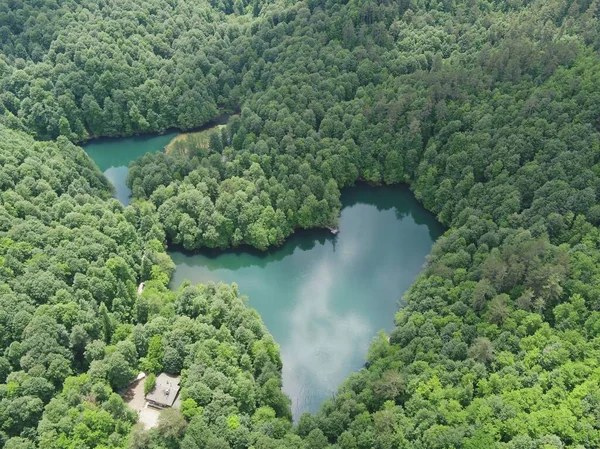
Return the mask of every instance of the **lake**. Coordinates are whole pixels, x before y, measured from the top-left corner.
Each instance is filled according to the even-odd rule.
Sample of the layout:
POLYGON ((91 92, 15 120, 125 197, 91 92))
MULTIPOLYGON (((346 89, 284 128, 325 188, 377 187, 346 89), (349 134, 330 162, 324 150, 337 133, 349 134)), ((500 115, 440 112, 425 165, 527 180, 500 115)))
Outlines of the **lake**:
POLYGON ((162 135, 142 136, 123 138, 110 138, 96 139, 85 145, 83 147, 86 152, 94 161, 115 188, 115 197, 125 205, 130 203, 131 190, 125 184, 129 167, 129 163, 149 152, 152 153, 160 151, 175 137, 180 133, 176 132, 171 132, 162 135))
POLYGON ((187 254, 175 251, 170 253, 177 267, 171 283, 174 288, 187 278, 195 283, 210 281, 237 282, 241 294, 249 296, 248 304, 259 311, 267 327, 280 346, 283 363, 283 389, 292 399, 292 408, 295 420, 305 411, 316 412, 321 405, 351 373, 364 365, 368 346, 379 330, 391 330, 400 299, 421 270, 434 242, 444 230, 433 216, 422 207, 406 187, 372 187, 361 185, 344 190, 342 197, 343 206, 339 224, 339 233, 335 236, 328 231, 315 231, 296 233, 280 248, 264 253, 241 251, 228 251, 217 253, 187 254))
MULTIPOLYGON (((130 162, 148 153, 154 153, 162 150, 176 137, 188 134, 177 131, 170 131, 160 135, 153 134, 122 138, 102 138, 94 139, 84 145, 83 148, 96 164, 115 188, 115 197, 125 205, 130 204, 131 190, 127 187, 126 182, 130 162)), ((210 122, 190 132, 195 133, 216 129, 221 125, 226 125, 231 115, 222 114, 210 122)))
MULTIPOLYGON (((260 313, 267 327, 280 346, 283 363, 283 389, 292 398, 292 408, 295 420, 304 412, 316 412, 321 405, 351 373, 364 365, 368 346, 379 330, 392 330, 394 316, 403 295, 421 270, 435 240, 444 232, 434 216, 423 208, 406 186, 376 187, 360 184, 343 191, 339 233, 335 236, 327 230, 301 231, 290 237, 282 247, 262 253, 250 250, 207 251, 197 254, 187 254, 177 251, 169 252, 177 266, 170 287, 177 288, 185 278, 195 283, 210 281, 237 282, 241 294, 249 296, 248 304, 260 313)), ((125 184, 129 162, 146 153, 162 150, 177 133, 158 136, 100 140, 86 145, 85 149, 115 186, 117 198, 127 205, 130 193, 125 184)))

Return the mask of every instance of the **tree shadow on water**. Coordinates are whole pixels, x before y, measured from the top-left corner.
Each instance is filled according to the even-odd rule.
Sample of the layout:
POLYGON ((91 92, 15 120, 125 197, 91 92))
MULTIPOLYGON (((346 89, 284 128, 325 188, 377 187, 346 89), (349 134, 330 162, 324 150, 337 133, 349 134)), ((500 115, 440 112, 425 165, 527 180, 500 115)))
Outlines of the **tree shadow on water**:
MULTIPOLYGON (((327 229, 297 229, 281 246, 263 251, 247 246, 242 246, 225 250, 205 249, 195 252, 187 251, 180 247, 171 247, 169 251, 176 265, 184 264, 189 267, 202 267, 211 271, 222 269, 235 270, 251 267, 265 268, 270 262, 278 262, 293 254, 297 251, 310 251, 319 246, 324 246, 330 241, 335 252, 336 240, 341 235, 334 235, 327 229)), ((436 220, 434 215, 423 208, 406 185, 384 186, 371 186, 365 183, 360 183, 355 186, 345 189, 342 194, 343 209, 361 204, 375 206, 378 211, 394 210, 398 221, 410 216, 418 225, 426 225, 429 231, 430 238, 434 241, 444 232, 443 226, 436 220)), ((343 229, 343 217, 339 226, 343 229)))
POLYGON ((180 247, 173 247, 168 251, 176 265, 184 264, 191 267, 198 266, 203 266, 211 271, 226 268, 230 270, 236 270, 251 267, 263 268, 270 263, 280 261, 291 255, 298 250, 303 251, 311 251, 318 245, 322 246, 329 242, 334 242, 336 237, 327 229, 300 229, 290 236, 281 246, 272 248, 262 251, 246 245, 223 250, 213 249, 203 249, 197 252, 188 251, 180 247))
POLYGON ((344 189, 341 197, 343 208, 350 207, 361 204, 374 206, 379 211, 394 210, 397 219, 402 220, 410 216, 417 225, 427 225, 430 237, 435 242, 445 231, 444 226, 438 222, 434 214, 424 208, 406 184, 394 185, 374 186, 364 182, 359 182, 355 186, 344 189))

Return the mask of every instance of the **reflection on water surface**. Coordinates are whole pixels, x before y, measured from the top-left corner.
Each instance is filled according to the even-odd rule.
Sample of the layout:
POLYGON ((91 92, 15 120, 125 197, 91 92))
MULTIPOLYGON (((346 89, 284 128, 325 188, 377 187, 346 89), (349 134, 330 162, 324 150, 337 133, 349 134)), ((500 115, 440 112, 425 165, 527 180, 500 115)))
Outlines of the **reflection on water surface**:
POLYGON ((241 293, 249 296, 249 305, 257 309, 281 348, 285 392, 290 395, 295 418, 305 411, 315 412, 323 401, 330 396, 349 374, 362 366, 370 342, 379 330, 392 328, 394 315, 401 297, 420 271, 435 239, 441 234, 442 228, 428 212, 423 209, 405 187, 370 187, 362 185, 344 191, 339 235, 334 236, 327 231, 302 232, 293 236, 280 248, 264 253, 241 251, 230 251, 192 255, 175 252, 171 253, 177 267, 172 283, 173 288, 179 286, 184 279, 200 282, 212 281, 237 282, 241 293))

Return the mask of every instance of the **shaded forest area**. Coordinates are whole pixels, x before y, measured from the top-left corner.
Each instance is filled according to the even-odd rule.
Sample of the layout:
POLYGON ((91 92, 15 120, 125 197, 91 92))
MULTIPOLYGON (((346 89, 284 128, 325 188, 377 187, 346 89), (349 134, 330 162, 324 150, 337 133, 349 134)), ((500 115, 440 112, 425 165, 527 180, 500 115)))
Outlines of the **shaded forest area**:
POLYGON ((0 5, 0 109, 0 354, 0 440, 5 448, 248 448, 573 449, 600 447, 600 232, 600 33, 598 0, 436 1, 193 2, 184 0, 23 2, 11 0, 0 5), (370 346, 366 369, 353 373, 316 415, 303 415, 296 426, 291 424, 288 399, 281 393, 281 363, 277 347, 255 312, 245 307, 234 286, 185 286, 176 293, 166 289, 174 265, 164 251, 166 243, 192 249, 249 245, 262 249, 279 244, 296 229, 336 224, 341 189, 359 180, 375 184, 407 182, 420 201, 449 229, 433 248, 424 272, 407 293, 390 336, 379 335, 370 346), (110 186, 75 143, 96 136, 112 136, 199 126, 217 115, 218 107, 241 108, 241 115, 204 145, 186 154, 148 154, 132 165, 128 181, 135 199, 126 209, 110 196, 110 186), (139 370, 183 372, 182 411, 165 414, 157 430, 142 432, 116 392, 139 370), (137 296, 136 285, 146 280, 144 294, 137 296))

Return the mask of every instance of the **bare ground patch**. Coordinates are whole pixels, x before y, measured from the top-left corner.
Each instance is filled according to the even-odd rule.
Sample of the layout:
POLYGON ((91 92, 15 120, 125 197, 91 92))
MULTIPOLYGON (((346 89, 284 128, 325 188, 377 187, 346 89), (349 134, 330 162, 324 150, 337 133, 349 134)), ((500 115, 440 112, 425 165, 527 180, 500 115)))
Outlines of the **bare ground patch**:
POLYGON ((157 426, 160 413, 160 411, 148 406, 144 393, 144 385, 145 379, 141 379, 132 383, 122 395, 124 401, 130 408, 138 413, 139 418, 139 422, 143 424, 146 429, 149 429, 157 426))

